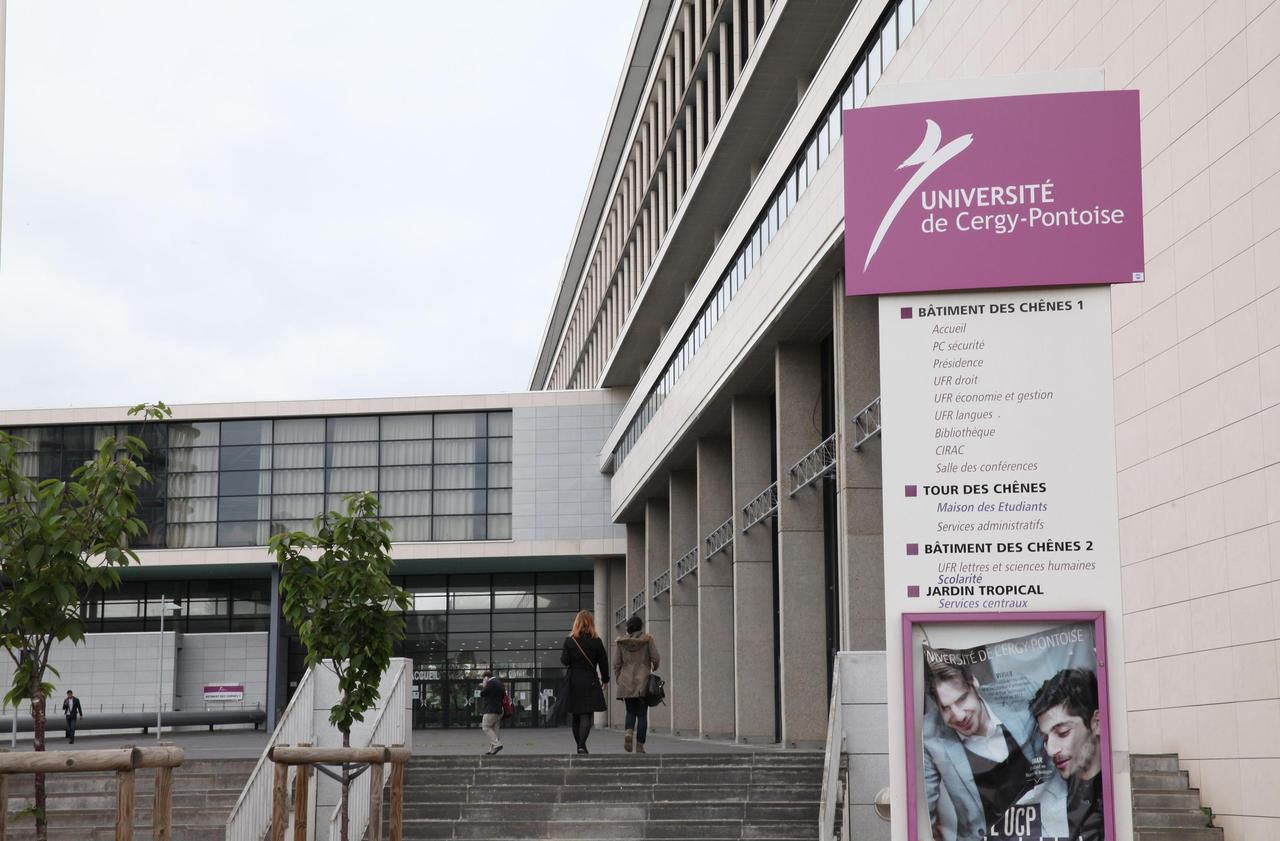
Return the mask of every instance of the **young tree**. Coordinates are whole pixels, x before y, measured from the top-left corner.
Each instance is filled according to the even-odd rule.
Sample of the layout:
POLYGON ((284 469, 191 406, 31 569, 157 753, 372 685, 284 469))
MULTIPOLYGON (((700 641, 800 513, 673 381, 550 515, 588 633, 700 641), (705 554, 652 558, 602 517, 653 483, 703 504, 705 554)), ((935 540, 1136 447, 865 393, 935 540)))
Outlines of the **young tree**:
MULTIPOLYGON (((53 643, 68 640, 78 644, 85 638, 79 603, 86 592, 93 588, 110 589, 120 585, 119 569, 137 560, 129 541, 146 533, 146 526, 135 514, 138 504, 137 489, 151 477, 141 464, 148 450, 141 439, 131 436, 104 439, 92 458, 74 470, 69 481, 50 479, 36 481, 24 474, 18 457, 27 442, 0 431, 0 641, 17 668, 4 703, 17 705, 24 698, 30 701, 35 751, 45 751, 46 701, 54 686, 44 680, 50 668, 49 659, 53 643)), ((34 776, 36 838, 46 840, 44 775, 34 776)), ((128 414, 150 420, 172 415, 164 403, 136 405, 128 414)))
MULTIPOLYGON (((378 501, 372 493, 365 492, 345 497, 347 513, 331 512, 315 519, 314 535, 302 532, 273 535, 268 544, 280 567, 284 616, 297 632, 306 650, 306 664, 313 668, 322 663, 336 672, 340 699, 331 707, 329 720, 342 734, 342 746, 350 746, 350 730, 379 701, 379 683, 390 662, 394 645, 405 637, 404 612, 411 606, 408 592, 391 583, 390 524, 378 515, 378 501)), ((348 797, 350 777, 344 772, 341 802, 341 841, 348 840, 348 797)))

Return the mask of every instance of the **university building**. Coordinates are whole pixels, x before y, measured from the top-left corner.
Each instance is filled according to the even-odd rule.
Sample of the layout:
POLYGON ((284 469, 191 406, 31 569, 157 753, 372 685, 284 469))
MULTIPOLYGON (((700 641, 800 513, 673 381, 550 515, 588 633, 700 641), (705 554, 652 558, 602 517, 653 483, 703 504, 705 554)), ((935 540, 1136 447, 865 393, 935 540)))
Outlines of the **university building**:
MULTIPOLYGON (((886 87, 999 78, 1034 91, 1040 80, 1101 70, 1105 88, 1140 91, 1146 282, 1112 289, 1116 443, 1123 584, 1128 739, 1132 752, 1176 752, 1232 841, 1262 841, 1280 834, 1280 456, 1280 2, 1273 0, 1065 0, 1007 4, 974 0, 651 0, 638 18, 527 394, 182 407, 153 439, 162 476, 145 505, 154 543, 123 590, 90 601, 114 646, 155 629, 158 590, 183 595, 175 704, 224 673, 197 665, 218 638, 250 640, 245 682, 261 681, 263 704, 277 707, 300 669, 298 652, 277 620, 271 565, 261 546, 272 529, 310 517, 347 489, 374 488, 395 527, 397 574, 415 596, 409 640, 424 727, 471 724, 466 695, 479 663, 510 670, 529 726, 547 724, 540 705, 571 612, 591 606, 607 637, 632 613, 642 614, 665 656, 669 706, 654 709, 656 730, 694 738, 818 747, 825 742, 835 652, 886 650, 880 466, 879 345, 876 301, 844 296, 842 110, 873 105, 886 87)), ((26 429, 35 473, 58 476, 121 410, 0 412, 0 427, 26 429)), ((888 780, 883 708, 869 691, 864 720, 868 744, 851 767, 861 809, 888 780)), ((859 687, 875 687, 874 671, 862 671, 859 687)))

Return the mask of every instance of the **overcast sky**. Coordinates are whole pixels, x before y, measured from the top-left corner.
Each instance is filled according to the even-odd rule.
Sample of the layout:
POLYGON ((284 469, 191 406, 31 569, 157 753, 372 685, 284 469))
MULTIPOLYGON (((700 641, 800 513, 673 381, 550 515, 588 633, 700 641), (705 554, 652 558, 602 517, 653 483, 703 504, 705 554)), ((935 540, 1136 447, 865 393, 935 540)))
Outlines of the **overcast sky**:
POLYGON ((638 12, 639 0, 507 0, 487 3, 379 2, 42 2, 9 2, 2 242, 0 254, 0 408, 326 398, 523 390, 526 386, 638 12))

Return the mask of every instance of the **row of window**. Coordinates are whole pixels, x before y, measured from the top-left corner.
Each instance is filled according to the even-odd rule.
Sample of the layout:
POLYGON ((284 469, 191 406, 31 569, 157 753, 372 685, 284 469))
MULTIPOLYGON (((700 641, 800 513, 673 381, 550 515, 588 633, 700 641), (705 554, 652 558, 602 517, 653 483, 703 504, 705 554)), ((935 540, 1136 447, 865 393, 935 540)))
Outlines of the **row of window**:
POLYGON ((927 6, 930 0, 894 0, 889 7, 825 109, 799 153, 778 185, 771 199, 740 247, 738 253, 705 302, 699 315, 631 420, 614 451, 614 468, 620 467, 743 284, 766 249, 842 137, 842 110, 861 107, 870 91, 927 6))
POLYGON ((28 442, 21 456, 23 469, 34 478, 68 478, 108 436, 139 434, 150 447, 144 463, 154 479, 141 489, 138 515, 148 527, 147 537, 135 543, 136 548, 185 548, 263 545, 271 533, 309 528, 311 519, 325 511, 343 510, 345 494, 367 490, 378 494, 382 514, 392 525, 394 541, 509 539, 511 534, 512 416, 511 411, 426 414, 89 426, 37 427, 13 431, 28 442))

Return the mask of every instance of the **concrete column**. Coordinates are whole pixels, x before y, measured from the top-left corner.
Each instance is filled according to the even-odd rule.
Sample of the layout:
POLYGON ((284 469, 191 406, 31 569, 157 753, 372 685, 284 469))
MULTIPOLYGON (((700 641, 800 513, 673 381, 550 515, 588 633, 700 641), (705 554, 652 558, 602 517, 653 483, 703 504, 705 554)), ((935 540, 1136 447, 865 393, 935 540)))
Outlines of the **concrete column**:
MULTIPOLYGON (((654 638, 661 656, 667 656, 670 651, 670 594, 654 597, 653 581, 670 567, 669 550, 670 541, 668 503, 666 499, 651 499, 646 502, 645 511, 646 583, 646 629, 654 638)), ((649 720, 651 729, 658 733, 669 733, 671 728, 670 705, 660 705, 650 709, 649 720)))
POLYGON ((840 556, 841 649, 850 650, 884 650, 886 646, 883 550, 883 523, 880 436, 873 438, 855 452, 852 445, 857 435, 854 419, 880 392, 879 372, 878 309, 874 298, 845 296, 843 275, 837 275, 833 285, 836 427, 839 432, 837 475, 837 513, 840 556))
MULTIPOLYGON (((626 615, 631 616, 631 601, 633 596, 645 588, 645 578, 647 571, 645 552, 646 523, 626 523, 627 553, 625 563, 626 572, 622 604, 626 609, 626 615)), ((612 623, 612 617, 608 620, 612 623)))
POLYGON ((698 545, 697 522, 697 480, 694 472, 673 472, 669 478, 670 561, 672 570, 672 588, 670 592, 670 650, 660 652, 665 659, 664 672, 667 678, 667 700, 670 707, 673 734, 680 736, 696 735, 699 731, 698 638, 698 579, 695 573, 677 581, 675 563, 698 545))
MULTIPOLYGON (((595 616, 598 631, 607 651, 611 649, 613 639, 612 612, 609 607, 610 599, 608 590, 609 562, 608 558, 594 558, 593 563, 593 612, 595 616)), ((595 714, 595 725, 599 727, 608 726, 610 713, 612 709, 612 704, 609 710, 595 714)))
POLYGON ((725 439, 700 439, 697 444, 697 534, 700 560, 697 576, 698 598, 699 728, 702 738, 729 739, 735 733, 735 699, 733 627, 733 576, 731 554, 721 553, 713 558, 706 558, 704 538, 730 517, 732 507, 730 445, 725 439))
POLYGON ((746 743, 772 742, 776 741, 775 712, 775 668, 773 554, 773 521, 764 521, 743 534, 744 523, 743 508, 773 482, 771 404, 766 398, 733 397, 731 409, 732 493, 736 527, 733 552, 735 676, 735 733, 738 741, 746 743))
POLYGON ((789 497, 789 468, 821 442, 821 359, 818 345, 780 344, 775 353, 776 418, 779 489, 778 531, 780 628, 779 643, 783 742, 789 745, 817 745, 825 741, 827 713, 827 679, 832 666, 826 659, 825 579, 822 489, 816 483, 789 497))
MULTIPOLYGON (((613 617, 614 613, 619 607, 624 607, 624 614, 630 598, 627 594, 626 563, 626 558, 611 559, 609 566, 609 616, 607 621, 611 629, 611 643, 608 650, 611 661, 614 656, 614 649, 612 643, 622 631, 615 625, 613 617)), ((622 727, 624 712, 620 706, 610 702, 610 725, 618 728, 622 727)))

